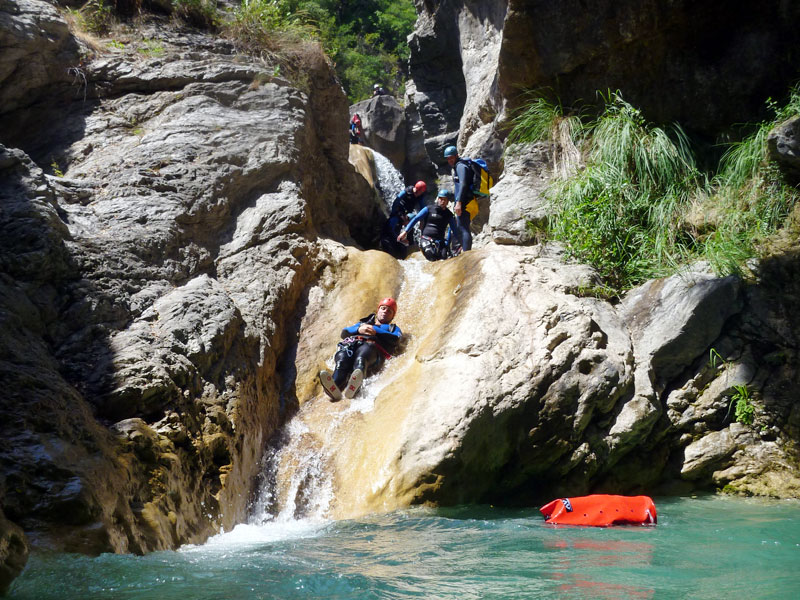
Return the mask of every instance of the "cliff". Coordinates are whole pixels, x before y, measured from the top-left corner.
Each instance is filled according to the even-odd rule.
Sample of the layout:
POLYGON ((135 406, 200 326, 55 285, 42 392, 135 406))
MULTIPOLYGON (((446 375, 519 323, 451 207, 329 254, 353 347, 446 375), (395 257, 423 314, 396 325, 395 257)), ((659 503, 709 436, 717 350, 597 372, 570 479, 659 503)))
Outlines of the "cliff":
MULTIPOLYGON (((792 393, 797 379, 796 261, 791 251, 753 267, 753 280, 714 277, 704 265, 632 290, 618 305, 590 296, 597 275, 586 266, 566 263, 558 245, 534 245, 523 219, 538 217, 538 191, 550 175, 546 147, 503 160, 504 123, 517 85, 558 84, 576 97, 602 80, 626 93, 653 56, 680 54, 680 40, 699 37, 707 4, 677 3, 672 7, 604 3, 589 16, 568 2, 557 16, 546 2, 419 2, 407 114, 421 117, 406 130, 435 163, 450 142, 506 167, 486 214, 486 230, 475 250, 443 263, 399 262, 369 248, 383 216, 371 185, 348 163, 346 99, 323 55, 306 48, 301 78, 283 79, 274 64, 243 56, 224 40, 155 22, 91 51, 67 26, 52 5, 36 0, 5 1, 0 7, 3 94, 0 109, 0 369, 6 392, 0 404, 0 586, 22 569, 31 537, 38 547, 80 552, 147 552, 201 541, 246 519, 268 442, 292 418, 304 420, 302 444, 326 454, 335 498, 329 515, 350 516, 417 503, 503 502, 528 504, 581 491, 675 493, 724 487, 749 494, 797 495, 800 411, 792 393), (339 328, 369 313, 382 295, 399 296, 398 322, 408 334, 407 349, 367 386, 375 403, 363 410, 327 402, 314 377, 334 351, 339 328), (753 396, 754 424, 737 423, 730 410, 743 389, 753 396), (584 31, 568 53, 565 39, 584 31)), ((670 103, 643 82, 640 101, 654 114, 673 119, 686 113, 691 96, 713 102, 725 80, 732 99, 722 114, 749 117, 757 85, 722 69, 709 80, 683 55, 684 89, 670 103)), ((735 11, 724 20, 767 37, 765 22, 735 11)), ((697 129, 717 127, 716 112, 705 107, 695 114, 697 129)), ((791 8, 779 4, 763 9, 783 23, 794 18, 791 8)), ((787 64, 777 59, 769 79, 777 87, 787 64)), ((365 174, 364 152, 351 156, 365 174)))

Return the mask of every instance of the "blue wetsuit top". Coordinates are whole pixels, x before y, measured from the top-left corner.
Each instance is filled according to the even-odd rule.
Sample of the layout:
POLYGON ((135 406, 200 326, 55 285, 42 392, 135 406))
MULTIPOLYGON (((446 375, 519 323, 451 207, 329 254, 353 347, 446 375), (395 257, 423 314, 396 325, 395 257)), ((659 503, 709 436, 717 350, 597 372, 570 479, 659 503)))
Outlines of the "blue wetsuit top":
POLYGON ((421 211, 427 204, 425 200, 425 194, 421 194, 418 198, 414 195, 413 186, 409 186, 399 193, 396 197, 393 203, 390 216, 401 215, 415 211, 421 211))
POLYGON ((375 322, 375 314, 371 314, 353 325, 342 329, 341 337, 346 338, 352 336, 359 335, 367 339, 372 339, 376 341, 385 349, 390 352, 393 352, 402 335, 402 330, 396 325, 391 323, 385 324, 380 324, 375 322), (357 332, 362 323, 372 325, 376 332, 376 336, 368 336, 357 332))

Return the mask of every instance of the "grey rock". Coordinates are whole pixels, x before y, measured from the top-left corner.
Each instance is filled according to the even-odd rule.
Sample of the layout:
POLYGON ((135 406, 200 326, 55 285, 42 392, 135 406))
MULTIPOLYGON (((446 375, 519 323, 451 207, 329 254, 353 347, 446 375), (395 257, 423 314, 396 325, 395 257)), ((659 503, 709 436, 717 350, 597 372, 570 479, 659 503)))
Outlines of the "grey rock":
POLYGON ((10 584, 23 569, 26 565, 29 552, 29 543, 22 529, 7 519, 0 508, 0 594, 5 594, 10 584))
POLYGON ((800 117, 793 117, 774 128, 767 137, 767 146, 771 159, 777 162, 791 181, 800 181, 800 117))
POLYGON ((507 153, 502 177, 495 184, 491 191, 491 203, 488 224, 492 239, 495 243, 524 245, 537 241, 531 227, 546 228, 547 207, 543 194, 550 181, 552 166, 549 146, 545 144, 536 144, 531 146, 513 148, 507 153))
POLYGON ((680 475, 686 479, 696 479, 706 472, 728 466, 729 460, 737 448, 735 438, 730 429, 714 431, 687 446, 684 451, 684 460, 680 475))
POLYGON ((362 120, 365 144, 387 157, 398 170, 402 170, 406 162, 406 133, 407 129, 404 110, 392 95, 378 95, 350 106, 350 115, 358 113, 362 120))

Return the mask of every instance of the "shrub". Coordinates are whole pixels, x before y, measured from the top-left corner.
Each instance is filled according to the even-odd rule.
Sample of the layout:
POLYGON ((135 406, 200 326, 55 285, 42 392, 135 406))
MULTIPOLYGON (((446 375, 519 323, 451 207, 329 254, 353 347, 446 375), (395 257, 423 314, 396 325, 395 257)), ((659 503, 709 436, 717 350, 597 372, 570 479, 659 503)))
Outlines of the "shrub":
POLYGON ((608 285, 621 291, 654 276, 668 275, 690 260, 706 258, 720 275, 740 272, 743 263, 755 254, 759 244, 783 225, 798 197, 798 189, 784 183, 776 166, 767 161, 766 137, 775 124, 800 113, 800 92, 795 88, 783 109, 770 101, 776 119, 757 125, 751 135, 727 149, 714 176, 699 171, 689 141, 678 125, 662 129, 646 122, 638 110, 623 100, 619 93, 609 95, 603 113, 593 122, 578 114, 565 115, 562 107, 535 95, 513 119, 509 142, 547 141, 554 146, 553 159, 557 174, 546 192, 551 214, 546 235, 564 241, 571 255, 595 266, 608 285))

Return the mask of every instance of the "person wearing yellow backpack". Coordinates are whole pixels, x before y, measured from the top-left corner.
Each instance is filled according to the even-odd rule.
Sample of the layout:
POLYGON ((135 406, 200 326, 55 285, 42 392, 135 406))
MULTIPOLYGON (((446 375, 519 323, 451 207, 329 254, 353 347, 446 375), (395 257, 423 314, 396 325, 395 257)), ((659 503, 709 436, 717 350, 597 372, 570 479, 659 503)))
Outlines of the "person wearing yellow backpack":
POLYGON ((454 186, 455 204, 453 208, 458 226, 456 234, 462 251, 470 251, 472 244, 472 235, 470 229, 470 221, 478 214, 478 205, 473 190, 475 173, 470 164, 469 159, 460 158, 456 147, 451 145, 445 148, 444 156, 452 170, 452 175, 454 186))

